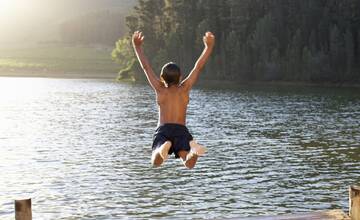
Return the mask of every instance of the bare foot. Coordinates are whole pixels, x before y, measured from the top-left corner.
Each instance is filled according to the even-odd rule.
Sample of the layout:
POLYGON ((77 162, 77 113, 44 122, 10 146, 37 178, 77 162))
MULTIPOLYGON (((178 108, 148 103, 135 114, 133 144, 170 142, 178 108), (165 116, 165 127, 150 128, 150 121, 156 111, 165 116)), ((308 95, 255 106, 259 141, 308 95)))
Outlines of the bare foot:
POLYGON ((189 143, 191 149, 188 155, 190 157, 192 157, 192 153, 198 156, 202 156, 204 155, 206 151, 206 147, 203 146, 197 143, 196 142, 195 140, 191 140, 189 143))

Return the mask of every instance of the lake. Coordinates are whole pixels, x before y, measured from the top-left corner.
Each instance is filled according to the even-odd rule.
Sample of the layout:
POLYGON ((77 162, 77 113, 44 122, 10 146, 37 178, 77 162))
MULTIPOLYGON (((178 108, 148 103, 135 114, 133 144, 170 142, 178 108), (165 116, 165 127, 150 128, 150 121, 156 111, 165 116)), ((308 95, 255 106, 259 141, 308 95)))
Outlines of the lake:
POLYGON ((14 199, 32 197, 33 219, 120 219, 176 218, 180 219, 225 218, 307 212, 313 210, 340 208, 346 211, 348 207, 348 185, 360 183, 360 89, 298 87, 246 86, 235 89, 218 89, 197 87, 192 91, 187 120, 188 126, 195 139, 208 148, 208 153, 200 159, 194 170, 186 170, 179 161, 171 157, 162 168, 152 168, 150 164, 152 136, 157 124, 157 107, 154 101, 154 93, 148 85, 121 84, 107 80, 24 78, 0 78, 0 219, 14 219, 14 199))

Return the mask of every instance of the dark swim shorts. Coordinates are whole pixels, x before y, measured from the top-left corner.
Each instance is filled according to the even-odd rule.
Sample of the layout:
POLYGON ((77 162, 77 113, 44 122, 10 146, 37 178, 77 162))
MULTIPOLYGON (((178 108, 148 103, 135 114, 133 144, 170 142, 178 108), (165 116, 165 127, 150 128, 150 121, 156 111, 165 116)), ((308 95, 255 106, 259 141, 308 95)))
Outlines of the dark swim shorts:
POLYGON ((186 126, 179 124, 168 123, 161 125, 157 128, 153 138, 152 150, 154 150, 160 147, 164 142, 169 141, 170 141, 172 145, 169 151, 169 154, 175 153, 175 158, 179 158, 178 152, 182 150, 186 151, 190 151, 190 147, 189 142, 194 139, 193 138, 191 134, 189 132, 186 126))

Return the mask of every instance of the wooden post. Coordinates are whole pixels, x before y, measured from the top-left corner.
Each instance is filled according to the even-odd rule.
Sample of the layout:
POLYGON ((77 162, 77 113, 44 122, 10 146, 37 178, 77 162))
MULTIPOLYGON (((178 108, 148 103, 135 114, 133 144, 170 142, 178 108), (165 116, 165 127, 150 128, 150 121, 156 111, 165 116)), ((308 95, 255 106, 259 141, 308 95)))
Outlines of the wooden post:
POLYGON ((360 220, 360 187, 358 186, 350 186, 349 189, 349 215, 351 219, 352 220, 360 220))
POLYGON ((27 199, 23 200, 15 200, 15 220, 32 220, 31 202, 31 199, 27 199))

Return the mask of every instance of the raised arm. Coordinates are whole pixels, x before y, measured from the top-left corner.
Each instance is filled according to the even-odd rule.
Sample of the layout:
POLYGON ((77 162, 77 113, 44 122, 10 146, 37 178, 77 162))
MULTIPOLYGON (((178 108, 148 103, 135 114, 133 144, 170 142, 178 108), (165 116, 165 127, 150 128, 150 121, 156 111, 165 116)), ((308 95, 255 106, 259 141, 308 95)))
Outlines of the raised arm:
POLYGON ((162 84, 161 82, 156 76, 150 64, 150 63, 144 53, 142 48, 142 44, 144 39, 144 37, 141 32, 137 31, 133 34, 132 38, 132 42, 135 53, 146 76, 151 87, 156 91, 161 88, 162 84))
POLYGON ((199 76, 201 71, 205 65, 208 59, 212 52, 215 42, 215 36, 210 32, 206 32, 204 36, 203 37, 203 41, 205 46, 203 51, 202 53, 195 64, 194 68, 192 70, 188 76, 188 77, 183 80, 182 83, 183 86, 188 89, 191 89, 192 87, 196 82, 199 76))

